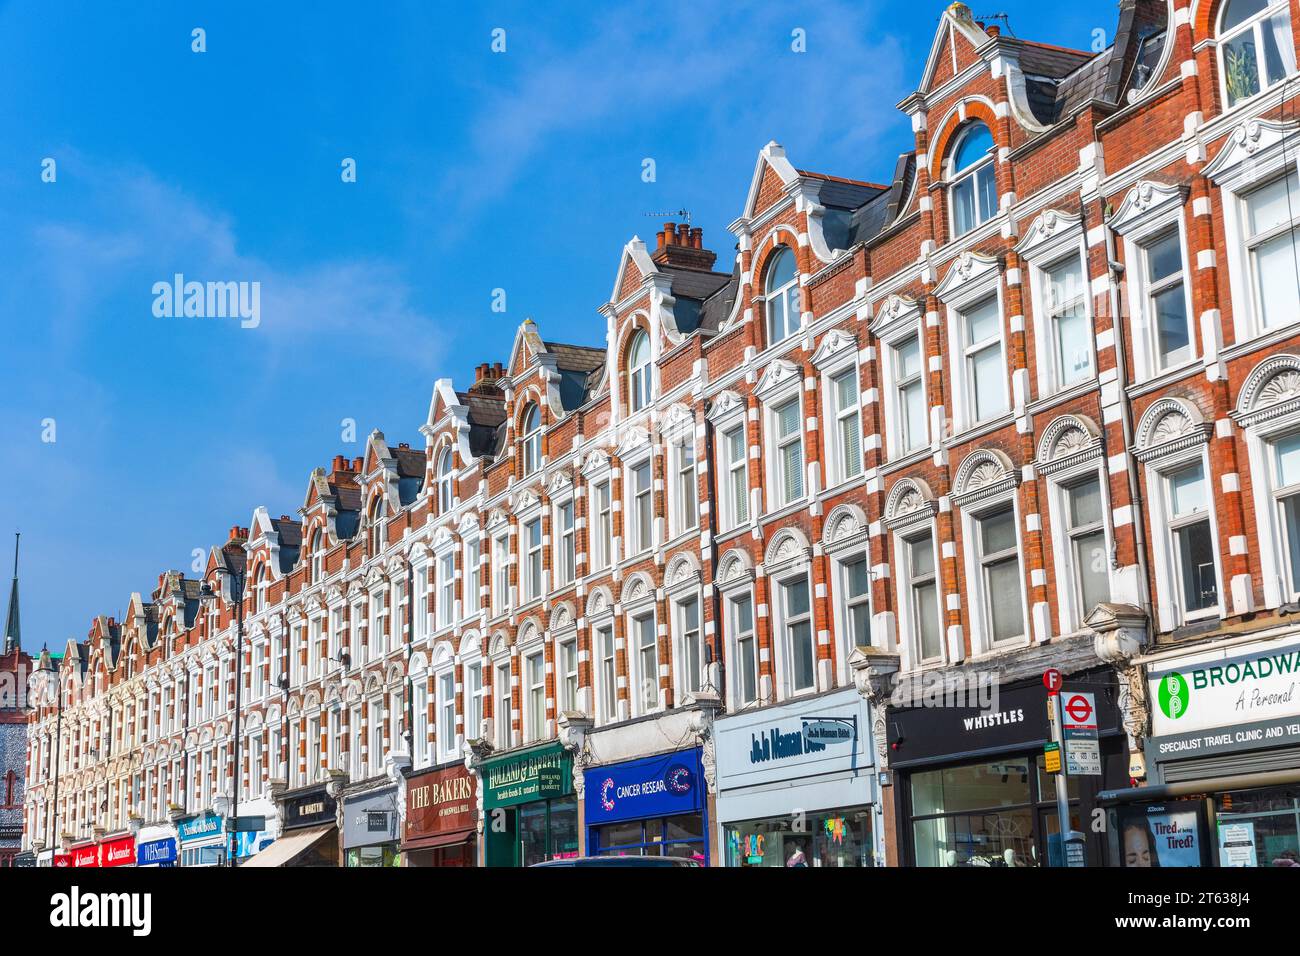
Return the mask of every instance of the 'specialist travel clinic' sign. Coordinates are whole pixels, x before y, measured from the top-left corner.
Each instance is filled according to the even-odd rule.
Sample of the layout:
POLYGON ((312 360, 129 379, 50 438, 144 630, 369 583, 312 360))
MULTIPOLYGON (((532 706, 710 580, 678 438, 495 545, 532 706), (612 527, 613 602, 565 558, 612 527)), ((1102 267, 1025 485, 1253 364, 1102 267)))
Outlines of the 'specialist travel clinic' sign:
POLYGON ((1213 754, 1300 744, 1300 638, 1293 636, 1276 641, 1240 645, 1148 664, 1148 687, 1152 708, 1152 739, 1146 752, 1159 762, 1213 754))
POLYGON ((485 810, 569 795, 573 792, 572 769, 572 754, 559 744, 551 744, 485 762, 482 773, 485 810))

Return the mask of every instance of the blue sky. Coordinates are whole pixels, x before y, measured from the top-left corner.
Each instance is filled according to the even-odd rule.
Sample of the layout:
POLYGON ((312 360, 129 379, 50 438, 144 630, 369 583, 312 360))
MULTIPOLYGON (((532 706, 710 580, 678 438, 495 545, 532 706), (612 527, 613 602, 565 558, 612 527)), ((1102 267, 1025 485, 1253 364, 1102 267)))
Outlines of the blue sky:
MULTIPOLYGON (((478 362, 507 359, 517 323, 533 315, 546 338, 600 345, 605 325, 595 310, 608 297, 621 246, 634 233, 650 239, 662 212, 687 207, 724 264, 735 245, 725 226, 739 214, 758 150, 775 138, 798 168, 886 182, 911 130, 894 105, 915 87, 943 5, 935 2, 537 4, 347 3, 0 3, 0 317, 0 476, 1 576, 9 576, 9 533, 23 531, 23 631, 28 650, 84 637, 94 614, 121 615, 132 590, 148 595, 165 568, 189 569, 194 549, 207 549, 264 503, 273 515, 297 513, 311 469, 339 453, 358 456, 372 427, 417 446, 434 380, 448 374, 463 388, 478 362), (179 272, 191 279, 261 283, 261 325, 245 330, 233 319, 155 318, 151 286, 179 272), (356 159, 357 182, 340 181, 343 158, 356 159), (206 53, 191 52, 193 28, 206 30, 206 53), (342 442, 342 419, 356 420, 356 444, 342 442), (493 289, 506 290, 507 312, 491 311, 493 289), (506 53, 491 52, 493 29, 505 29, 506 53), (791 51, 793 29, 806 30, 806 53, 791 51), (56 160, 57 181, 41 182, 44 158, 56 160), (655 159, 656 181, 641 181, 644 158, 655 159)), ((1001 0, 974 13, 1006 12, 1016 36, 1088 49, 1095 29, 1115 29, 1114 0, 1062 5, 1001 0)))

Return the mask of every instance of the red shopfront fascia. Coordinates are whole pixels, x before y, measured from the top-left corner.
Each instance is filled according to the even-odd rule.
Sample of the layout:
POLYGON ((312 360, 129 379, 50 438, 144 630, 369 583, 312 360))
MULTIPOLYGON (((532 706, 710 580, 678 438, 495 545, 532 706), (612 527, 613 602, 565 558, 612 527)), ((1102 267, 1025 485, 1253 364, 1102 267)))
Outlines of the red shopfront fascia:
POLYGON ((95 843, 87 846, 73 848, 70 852, 71 866, 77 868, 96 868, 100 866, 99 857, 99 847, 95 843))
POLYGON ((402 851, 427 850, 464 844, 477 837, 477 776, 460 763, 411 774, 407 779, 406 796, 406 822, 402 851))
POLYGON ((99 866, 107 868, 120 866, 135 865, 136 861, 136 853, 135 840, 133 836, 127 836, 115 839, 107 840, 100 844, 100 851, 99 866))
POLYGON ((54 854, 52 862, 53 868, 71 868, 75 865, 73 854, 54 854))

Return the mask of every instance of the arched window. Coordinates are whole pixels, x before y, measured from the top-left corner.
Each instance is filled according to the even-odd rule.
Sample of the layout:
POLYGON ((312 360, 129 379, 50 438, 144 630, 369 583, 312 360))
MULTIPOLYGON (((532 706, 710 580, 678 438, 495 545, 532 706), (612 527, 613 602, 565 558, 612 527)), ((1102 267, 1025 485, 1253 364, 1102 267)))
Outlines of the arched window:
POLYGON ((652 394, 651 368, 650 364, 651 353, 649 336, 642 330, 638 330, 634 334, 628 350, 629 409, 632 413, 638 411, 650 405, 652 394))
POLYGON ((254 575, 254 611, 259 612, 265 609, 266 605, 267 591, 269 584, 266 574, 266 567, 264 563, 259 563, 254 575))
POLYGON ((522 420, 523 475, 528 475, 537 471, 541 464, 541 434, 540 411, 536 403, 530 403, 525 410, 522 420))
POLYGON ((1220 13, 1218 31, 1218 44, 1220 52, 1220 68, 1226 105, 1230 107, 1276 84, 1296 70, 1295 52, 1291 32, 1287 0, 1227 0, 1220 13))
POLYGON ((453 503, 453 452, 451 446, 447 446, 439 456, 437 467, 437 481, 439 514, 446 514, 451 510, 453 503))
POLYGON ((797 272, 794 253, 787 247, 782 247, 774 256, 768 269, 765 291, 768 343, 770 345, 785 339, 799 329, 801 322, 797 272))
POLYGON ((383 495, 376 495, 369 510, 369 533, 371 555, 378 554, 384 544, 383 509, 383 495))
POLYGON ((993 158, 994 142, 988 127, 982 122, 976 121, 969 124, 956 138, 947 161, 946 178, 950 184, 949 193, 952 210, 952 229, 954 237, 963 235, 995 216, 999 208, 993 158))
POLYGON ((311 583, 318 583, 323 577, 324 543, 322 530, 318 527, 313 531, 310 542, 309 551, 311 558, 311 583))

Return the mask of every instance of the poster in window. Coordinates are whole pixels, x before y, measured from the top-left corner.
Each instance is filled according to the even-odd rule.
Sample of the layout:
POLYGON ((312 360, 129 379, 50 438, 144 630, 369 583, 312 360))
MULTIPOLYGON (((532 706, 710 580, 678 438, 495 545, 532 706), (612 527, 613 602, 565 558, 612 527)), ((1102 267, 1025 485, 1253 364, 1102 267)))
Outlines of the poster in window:
POLYGON ((1120 853, 1123 866, 1141 868, 1202 867, 1203 830, 1199 803, 1195 801, 1177 801, 1171 803, 1136 807, 1127 810, 1120 815, 1120 853))

